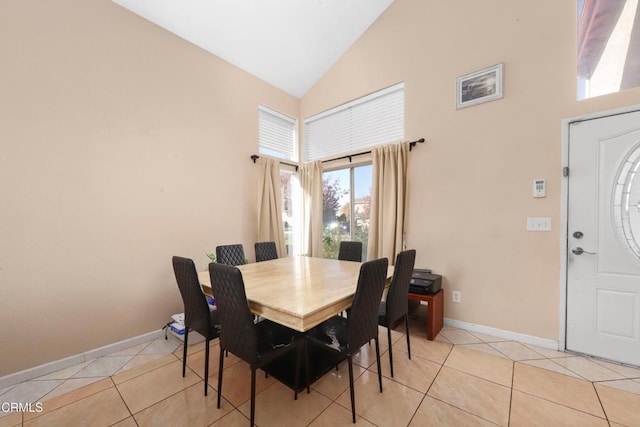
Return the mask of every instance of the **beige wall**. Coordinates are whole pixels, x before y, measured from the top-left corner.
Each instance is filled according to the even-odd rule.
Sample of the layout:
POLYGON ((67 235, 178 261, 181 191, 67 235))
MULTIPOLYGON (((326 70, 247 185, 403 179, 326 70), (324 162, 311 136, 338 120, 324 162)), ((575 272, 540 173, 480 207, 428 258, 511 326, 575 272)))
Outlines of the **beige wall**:
POLYGON ((446 275, 447 318, 558 340, 561 198, 561 119, 640 103, 640 89, 580 102, 575 101, 575 1, 450 1, 398 0, 306 96, 299 101, 105 0, 25 0, 0 3, 0 337, 1 341, 0 376, 158 329, 181 305, 169 261, 174 253, 194 258, 199 269, 207 268, 205 253, 224 243, 243 242, 250 258, 256 231, 255 167, 247 158, 257 150, 257 103, 265 104, 291 115, 305 117, 399 81, 406 81, 406 138, 428 138, 411 153, 407 242, 418 250, 417 263, 446 275), (497 63, 505 63, 505 99, 455 111, 455 77, 497 63), (551 216, 552 233, 526 233, 526 216, 551 216), (530 197, 534 178, 548 179, 548 195, 544 200, 530 197), (450 289, 462 290, 462 304, 450 304, 450 289))
POLYGON ((106 0, 24 0, 0 2, 0 369, 0 376, 159 329, 172 314, 183 310, 171 268, 171 255, 191 256, 201 270, 207 268, 205 252, 214 250, 217 244, 243 242, 249 258, 253 258, 253 243, 257 234, 255 168, 248 157, 257 150, 257 107, 260 102, 297 117, 299 101, 106 0))
POLYGON ((580 102, 575 101, 576 2, 567 0, 451 1, 397 0, 301 101, 302 118, 398 82, 405 81, 405 135, 410 141, 424 136, 428 143, 417 146, 410 156, 409 201, 407 224, 407 245, 417 249, 417 266, 429 267, 444 275, 446 292, 445 314, 448 318, 552 340, 559 340, 560 249, 561 233, 561 119, 640 103, 640 89, 580 102), (505 63, 504 99, 455 111, 455 77, 498 63, 505 63), (552 217, 553 232, 526 232, 526 217, 552 217), (532 199, 532 180, 539 178, 548 180, 547 198, 532 199), (451 303, 451 289, 462 291, 462 303, 451 303))

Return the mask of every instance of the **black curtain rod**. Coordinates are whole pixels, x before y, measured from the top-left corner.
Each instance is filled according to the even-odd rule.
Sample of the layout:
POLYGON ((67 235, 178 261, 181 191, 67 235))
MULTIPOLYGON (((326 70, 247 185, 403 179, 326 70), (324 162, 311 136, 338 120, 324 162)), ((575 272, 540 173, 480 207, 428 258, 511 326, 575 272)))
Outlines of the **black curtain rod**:
MULTIPOLYGON (((322 161, 322 163, 335 161, 348 158, 350 163, 352 162, 352 157, 358 156, 371 153, 370 149, 369 151, 362 152, 358 153, 339 157, 322 161)), ((409 143, 410 152, 414 146, 418 143, 424 143, 425 139, 421 137, 419 140, 413 141, 409 143)), ((293 167, 298 171, 298 165, 289 163, 280 160, 280 163, 293 167)), ((253 154, 255 155, 251 155, 251 158, 255 164, 257 160, 260 156, 253 154)))
MULTIPOLYGON (((298 171, 299 165, 285 162, 280 160, 277 160, 281 163, 295 168, 296 172, 298 171)), ((253 160, 254 164, 256 163, 257 159, 261 158, 260 157, 260 156, 254 154, 249 157, 253 160)))
MULTIPOLYGON (((350 164, 352 161, 352 157, 363 155, 372 153, 370 149, 369 151, 362 152, 354 154, 348 155, 343 156, 331 159, 323 160, 322 163, 335 161, 338 160, 345 159, 349 159, 350 164)), ((420 138, 419 140, 413 141, 409 143, 410 148, 410 152, 414 146, 418 143, 424 143, 425 139, 424 138, 420 138)))

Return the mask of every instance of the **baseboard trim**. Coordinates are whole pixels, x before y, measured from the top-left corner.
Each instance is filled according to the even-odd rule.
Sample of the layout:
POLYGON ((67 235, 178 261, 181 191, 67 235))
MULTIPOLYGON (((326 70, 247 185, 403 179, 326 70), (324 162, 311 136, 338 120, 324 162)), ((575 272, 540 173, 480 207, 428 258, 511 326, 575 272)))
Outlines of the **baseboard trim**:
POLYGON ((559 350, 559 342, 552 340, 500 329, 461 321, 453 319, 445 318, 443 323, 448 326, 493 336, 519 342, 555 350, 559 350))
POLYGON ((163 330, 157 330, 91 350, 31 368, 4 376, 0 378, 0 389, 1 389, 52 373, 56 371, 95 359, 99 357, 111 354, 142 343, 162 337, 164 334, 163 330))

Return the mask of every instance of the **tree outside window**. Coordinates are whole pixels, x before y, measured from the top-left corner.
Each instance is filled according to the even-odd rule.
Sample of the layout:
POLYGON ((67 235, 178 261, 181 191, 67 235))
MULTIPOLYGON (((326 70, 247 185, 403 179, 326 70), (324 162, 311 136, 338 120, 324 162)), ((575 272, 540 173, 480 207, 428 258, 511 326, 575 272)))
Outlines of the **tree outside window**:
POLYGON ((337 259, 340 241, 359 241, 363 243, 363 259, 366 258, 368 240, 371 205, 371 165, 335 170, 323 173, 323 257, 337 259))

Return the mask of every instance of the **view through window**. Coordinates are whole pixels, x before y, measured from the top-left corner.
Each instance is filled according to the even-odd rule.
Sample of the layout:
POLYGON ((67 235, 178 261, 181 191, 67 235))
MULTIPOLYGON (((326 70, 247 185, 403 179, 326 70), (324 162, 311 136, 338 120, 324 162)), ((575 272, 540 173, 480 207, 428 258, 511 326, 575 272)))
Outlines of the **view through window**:
POLYGON ((606 94, 613 93, 640 86, 640 15, 639 0, 578 0, 578 46, 577 57, 578 99, 584 99, 606 94))
POLYGON ((359 241, 363 243, 363 261, 365 261, 367 252, 371 206, 372 165, 367 165, 329 171, 323 173, 323 257, 337 259, 340 241, 359 241))
POLYGON ((287 256, 297 254, 300 246, 299 237, 295 232, 299 229, 296 218, 299 217, 296 210, 298 207, 296 201, 300 199, 297 193, 299 187, 298 174, 294 172, 285 170, 281 170, 280 175, 282 198, 282 214, 284 225, 285 243, 287 256))

